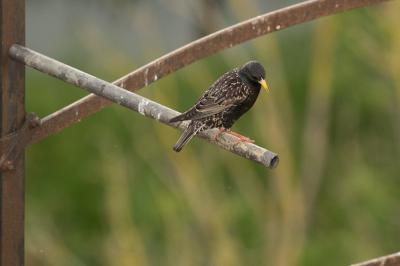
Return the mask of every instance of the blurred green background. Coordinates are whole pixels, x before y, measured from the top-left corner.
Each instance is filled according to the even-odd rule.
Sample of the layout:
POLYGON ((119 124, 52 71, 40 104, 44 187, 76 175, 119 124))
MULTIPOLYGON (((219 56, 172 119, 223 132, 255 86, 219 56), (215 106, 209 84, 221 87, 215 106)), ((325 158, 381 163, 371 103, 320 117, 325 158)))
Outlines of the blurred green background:
MULTIPOLYGON (((256 143, 280 154, 280 166, 272 171, 195 138, 179 155, 171 150, 180 132, 118 106, 110 107, 82 122, 29 148, 27 157, 26 238, 27 265, 272 265, 344 265, 395 252, 400 250, 400 30, 399 1, 353 11, 280 31, 235 47, 200 61, 137 92, 181 112, 190 107, 204 90, 221 74, 252 59, 257 59, 265 65, 272 90, 270 94, 262 93, 253 109, 236 124, 234 129, 254 139, 256 143)), ((158 57, 199 37, 248 18, 300 1, 255 0, 191 1, 128 1, 27 0, 27 46, 102 78, 111 81, 158 57)), ((27 110, 45 116, 86 94, 82 91, 32 70, 27 70, 27 110)))

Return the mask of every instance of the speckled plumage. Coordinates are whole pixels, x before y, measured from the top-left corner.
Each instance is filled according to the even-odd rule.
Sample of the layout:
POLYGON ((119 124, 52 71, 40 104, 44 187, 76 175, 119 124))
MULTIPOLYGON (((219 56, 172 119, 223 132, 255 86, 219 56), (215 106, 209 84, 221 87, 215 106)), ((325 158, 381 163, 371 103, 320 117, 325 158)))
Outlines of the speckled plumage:
POLYGON ((207 89, 194 106, 182 114, 171 119, 170 122, 175 122, 189 120, 191 121, 188 127, 184 132, 174 147, 174 151, 180 151, 185 144, 198 132, 214 128, 221 128, 230 129, 237 120, 253 106, 259 94, 261 87, 259 81, 264 79, 265 75, 265 71, 261 64, 255 61, 251 61, 240 68, 236 68, 224 74, 207 89))

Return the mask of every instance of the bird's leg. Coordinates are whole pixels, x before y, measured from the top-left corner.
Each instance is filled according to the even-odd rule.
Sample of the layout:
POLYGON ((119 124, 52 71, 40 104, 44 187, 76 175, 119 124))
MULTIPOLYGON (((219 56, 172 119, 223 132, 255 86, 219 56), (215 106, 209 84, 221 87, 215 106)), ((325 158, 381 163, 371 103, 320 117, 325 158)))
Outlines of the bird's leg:
POLYGON ((239 142, 245 142, 254 143, 255 141, 247 137, 235 132, 231 131, 231 129, 227 129, 223 127, 220 127, 218 132, 215 136, 214 139, 215 141, 219 138, 221 134, 225 132, 234 136, 238 138, 239 138, 239 142))
POLYGON ((229 129, 225 130, 230 134, 239 138, 240 142, 245 142, 254 143, 255 141, 249 138, 238 133, 234 132, 229 129))
POLYGON ((215 141, 219 138, 222 133, 227 131, 227 129, 223 127, 221 127, 217 129, 219 130, 217 134, 215 135, 214 140, 215 141))

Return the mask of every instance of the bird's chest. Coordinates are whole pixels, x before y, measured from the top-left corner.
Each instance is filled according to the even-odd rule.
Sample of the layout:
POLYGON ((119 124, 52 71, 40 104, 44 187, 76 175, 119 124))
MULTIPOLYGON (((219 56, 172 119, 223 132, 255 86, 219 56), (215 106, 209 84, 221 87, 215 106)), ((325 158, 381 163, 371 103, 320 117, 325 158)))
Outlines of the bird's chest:
POLYGON ((229 112, 233 113, 240 116, 241 115, 248 111, 254 104, 258 96, 260 90, 248 88, 249 87, 245 87, 238 93, 242 99, 241 103, 233 107, 232 108, 229 112))
POLYGON ((222 119, 224 127, 229 128, 245 113, 253 106, 258 96, 259 92, 259 90, 255 90, 244 88, 240 93, 244 100, 238 105, 232 107, 227 110, 223 113, 223 119, 222 119))
POLYGON ((249 110, 254 104, 258 96, 260 90, 254 90, 248 89, 250 90, 246 90, 245 97, 244 101, 234 109, 234 112, 236 112, 240 114, 243 114, 249 110))

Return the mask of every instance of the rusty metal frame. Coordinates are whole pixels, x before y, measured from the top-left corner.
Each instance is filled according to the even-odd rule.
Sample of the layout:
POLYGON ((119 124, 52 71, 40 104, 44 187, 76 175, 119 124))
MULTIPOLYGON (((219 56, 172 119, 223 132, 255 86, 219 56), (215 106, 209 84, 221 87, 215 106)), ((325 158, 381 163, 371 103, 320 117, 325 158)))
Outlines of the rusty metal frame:
POLYGON ((399 252, 385 256, 377 258, 363 262, 355 264, 350 265, 353 266, 396 266, 400 265, 400 252, 399 252))
MULTIPOLYGON (((131 91, 138 90, 194 62, 223 50, 227 49, 252 39, 302 23, 314 20, 318 18, 357 8, 363 7, 387 1, 389 0, 311 0, 261 15, 216 32, 190 43, 167 54, 143 66, 113 82, 116 85, 131 91)), ((112 103, 98 96, 91 94, 45 117, 41 121, 40 126, 31 131, 30 136, 29 144, 33 144, 74 124, 99 111, 112 103)))
MULTIPOLYGON (((25 0, 0 0, 0 17, 1 23, 0 27, 1 51, 0 59, 1 63, 0 80, 1 103, 0 112, 0 133, 2 140, 4 136, 13 136, 13 134, 23 127, 25 116, 25 107, 24 103, 25 93, 25 73, 24 66, 12 60, 8 55, 9 48, 15 43, 24 44, 25 40, 25 0)), ((24 204, 25 146, 20 146, 15 144, 9 151, 9 155, 13 158, 14 162, 7 162, 6 166, 8 171, 0 171, 0 265, 24 265, 24 204)), ((18 137, 14 137, 12 143, 18 143, 18 137)))
MULTIPOLYGON (((25 74, 23 65, 12 61, 7 55, 12 44, 24 45, 25 27, 25 0, 0 0, 1 70, 0 76, 1 82, 0 88, 1 96, 0 119, 0 177, 0 265, 24 265, 24 158, 26 146, 36 143, 72 125, 97 112, 112 103, 102 98, 91 94, 40 120, 33 116, 26 117, 24 102, 25 93, 24 82, 25 74)), ((322 17, 353 9, 383 2, 390 0, 310 0, 256 17, 224 29, 204 37, 163 56, 115 81, 114 84, 131 91, 137 90, 196 61, 223 50, 263 35, 322 17)))

